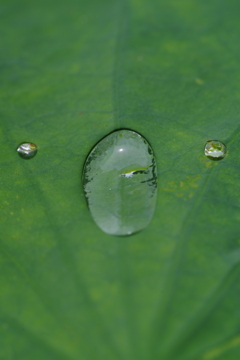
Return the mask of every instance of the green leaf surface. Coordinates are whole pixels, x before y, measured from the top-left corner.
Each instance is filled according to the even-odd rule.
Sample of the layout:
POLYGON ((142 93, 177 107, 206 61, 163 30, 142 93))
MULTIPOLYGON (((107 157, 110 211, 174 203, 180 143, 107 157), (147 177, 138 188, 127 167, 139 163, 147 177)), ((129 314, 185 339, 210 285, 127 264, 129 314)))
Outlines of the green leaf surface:
POLYGON ((131 0, 31 1, 2 0, 0 6, 1 49, 0 58, 1 167, 0 286, 0 360, 237 360, 240 356, 240 187, 239 183, 240 161, 240 78, 239 63, 240 3, 236 0, 131 0), (157 207, 152 221, 147 229, 133 236, 121 238, 105 234, 93 222, 84 198, 81 181, 82 168, 89 151, 103 137, 119 127, 137 131, 149 141, 156 156, 159 182, 157 207), (222 161, 214 162, 204 156, 204 145, 207 140, 219 140, 227 145, 228 153, 222 161), (39 153, 31 160, 20 159, 15 149, 24 140, 37 144, 39 153))

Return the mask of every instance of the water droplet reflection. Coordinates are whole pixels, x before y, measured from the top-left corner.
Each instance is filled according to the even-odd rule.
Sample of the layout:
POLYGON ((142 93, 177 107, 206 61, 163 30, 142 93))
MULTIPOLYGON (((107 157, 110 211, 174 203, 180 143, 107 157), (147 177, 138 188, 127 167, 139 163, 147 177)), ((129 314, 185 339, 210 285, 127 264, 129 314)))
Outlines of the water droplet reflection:
POLYGON ((156 202, 157 190, 157 178, 156 163, 152 149, 146 139, 134 131, 128 130, 120 130, 110 134, 97 143, 87 158, 85 164, 83 174, 83 182, 85 194, 91 214, 96 223, 104 232, 114 235, 130 235, 145 228, 151 220, 154 212, 156 202))
POLYGON ((37 146, 35 144, 31 143, 23 143, 18 146, 17 151, 20 156, 25 159, 30 159, 34 157, 36 155, 37 151, 37 146))
POLYGON ((225 145, 221 142, 217 140, 208 140, 205 146, 204 152, 207 157, 213 160, 220 160, 224 158, 226 154, 227 150, 225 145))

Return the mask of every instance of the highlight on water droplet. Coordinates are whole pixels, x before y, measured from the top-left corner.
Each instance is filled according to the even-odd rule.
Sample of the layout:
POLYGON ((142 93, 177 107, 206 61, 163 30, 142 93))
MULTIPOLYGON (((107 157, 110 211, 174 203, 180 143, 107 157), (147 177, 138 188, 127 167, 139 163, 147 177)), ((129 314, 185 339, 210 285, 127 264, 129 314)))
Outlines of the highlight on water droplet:
POLYGON ((208 142, 207 140, 205 147, 204 152, 207 157, 213 160, 220 160, 224 158, 227 152, 226 145, 221 142, 217 140, 209 140, 208 142))
POLYGON ((111 133, 98 142, 87 157, 83 171, 83 184, 85 196, 92 216, 97 225, 105 232, 112 235, 130 235, 147 227, 153 216, 155 208, 157 193, 157 176, 156 163, 152 148, 145 138, 134 131, 122 129, 111 133))
POLYGON ((36 155, 37 151, 37 146, 35 144, 31 143, 23 143, 18 146, 17 151, 20 156, 25 159, 30 159, 34 157, 36 155))

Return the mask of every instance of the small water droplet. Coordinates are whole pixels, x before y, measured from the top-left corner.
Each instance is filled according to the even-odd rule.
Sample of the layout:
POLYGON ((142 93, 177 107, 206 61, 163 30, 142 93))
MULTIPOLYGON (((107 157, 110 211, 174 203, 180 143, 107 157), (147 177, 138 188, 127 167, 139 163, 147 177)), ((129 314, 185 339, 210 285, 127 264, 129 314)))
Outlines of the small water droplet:
POLYGON ((217 140, 208 140, 205 146, 204 152, 207 157, 213 160, 219 160, 224 158, 227 150, 225 145, 221 142, 217 140))
POLYGON ((110 134, 97 143, 87 158, 85 164, 83 172, 83 185, 86 198, 91 213, 97 225, 105 232, 112 235, 130 235, 145 228, 151 221, 155 208, 157 192, 157 178, 156 163, 152 149, 146 139, 134 131, 128 130, 119 130, 110 134))
POLYGON ((25 159, 30 159, 34 157, 36 155, 37 151, 37 146, 35 144, 31 143, 23 143, 18 146, 17 151, 20 156, 25 159))

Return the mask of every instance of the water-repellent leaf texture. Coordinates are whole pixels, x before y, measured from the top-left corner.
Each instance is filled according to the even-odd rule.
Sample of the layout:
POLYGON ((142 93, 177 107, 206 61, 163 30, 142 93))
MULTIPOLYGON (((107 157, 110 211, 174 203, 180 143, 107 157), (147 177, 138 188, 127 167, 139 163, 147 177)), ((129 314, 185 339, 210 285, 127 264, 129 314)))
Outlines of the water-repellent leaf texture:
POLYGON ((1 145, 0 160, 1 173, 0 282, 0 360, 159 360, 237 360, 240 356, 240 189, 239 184, 240 162, 240 78, 239 63, 240 3, 236 0, 161 0, 131 0, 31 1, 2 0, 0 4, 1 27, 0 80, 1 145), (150 143, 156 157, 158 173, 158 200, 153 220, 147 229, 132 236, 121 238, 105 234, 93 222, 85 201, 81 181, 83 164, 92 147, 107 134, 121 128, 131 129, 143 135, 150 143), (204 147, 207 140, 218 140, 227 145, 227 156, 216 163, 204 156, 204 147), (20 158, 16 150, 23 141, 37 144, 38 154, 30 160, 20 158))

